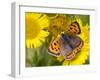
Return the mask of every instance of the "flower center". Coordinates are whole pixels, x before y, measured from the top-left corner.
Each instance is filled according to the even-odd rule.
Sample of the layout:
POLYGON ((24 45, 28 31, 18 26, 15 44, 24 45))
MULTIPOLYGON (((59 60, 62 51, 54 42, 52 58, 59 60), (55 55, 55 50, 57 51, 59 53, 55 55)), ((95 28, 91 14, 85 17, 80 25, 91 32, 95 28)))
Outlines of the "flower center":
POLYGON ((36 37, 40 31, 40 29, 36 21, 32 19, 26 19, 26 39, 32 39, 36 37))

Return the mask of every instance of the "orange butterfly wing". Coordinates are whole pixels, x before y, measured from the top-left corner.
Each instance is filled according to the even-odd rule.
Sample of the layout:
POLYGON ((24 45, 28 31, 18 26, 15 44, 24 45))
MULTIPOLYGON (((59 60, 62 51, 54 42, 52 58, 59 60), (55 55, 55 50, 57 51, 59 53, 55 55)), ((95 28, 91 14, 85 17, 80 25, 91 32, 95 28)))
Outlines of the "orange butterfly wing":
MULTIPOLYGON (((67 35, 75 36, 82 33, 81 32, 81 31, 79 23, 76 21, 75 21, 71 23, 67 29, 65 33, 66 34, 67 32, 67 35)), ((80 44, 78 45, 80 46, 78 46, 74 49, 73 50, 70 54, 66 56, 66 60, 70 60, 68 61, 75 59, 77 54, 82 48, 84 44, 83 40, 81 40, 80 44)))
POLYGON ((76 21, 74 22, 72 22, 69 26, 65 33, 67 33, 69 35, 76 35, 81 33, 81 31, 79 23, 76 21))
POLYGON ((58 37, 53 41, 51 42, 53 43, 50 43, 48 50, 49 51, 51 55, 56 56, 60 56, 61 55, 60 51, 61 53, 61 44, 60 46, 61 39, 60 41, 60 36, 58 37))

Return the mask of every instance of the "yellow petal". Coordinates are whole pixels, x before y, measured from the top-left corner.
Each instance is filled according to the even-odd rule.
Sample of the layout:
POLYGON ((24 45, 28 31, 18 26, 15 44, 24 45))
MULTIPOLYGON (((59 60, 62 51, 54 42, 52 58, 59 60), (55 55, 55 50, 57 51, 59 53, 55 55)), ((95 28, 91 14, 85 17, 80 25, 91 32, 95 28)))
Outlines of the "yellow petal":
POLYGON ((45 15, 43 15, 39 20, 38 18, 39 25, 41 28, 42 29, 46 28, 50 25, 50 21, 48 17, 45 15))
POLYGON ((29 48, 30 48, 30 40, 27 39, 26 42, 26 47, 29 48))
POLYGON ((33 46, 34 44, 34 48, 41 46, 42 43, 37 39, 35 39, 33 40, 32 41, 33 46))
POLYGON ((26 19, 31 19, 36 20, 42 15, 39 13, 27 12, 26 15, 26 19))
POLYGON ((69 61, 65 60, 64 59, 63 65, 69 65, 69 61))
POLYGON ((62 54, 61 56, 57 57, 57 60, 61 62, 62 60, 63 62, 64 58, 62 54))
POLYGON ((39 38, 43 38, 48 36, 49 34, 49 32, 42 30, 41 30, 38 36, 39 38))

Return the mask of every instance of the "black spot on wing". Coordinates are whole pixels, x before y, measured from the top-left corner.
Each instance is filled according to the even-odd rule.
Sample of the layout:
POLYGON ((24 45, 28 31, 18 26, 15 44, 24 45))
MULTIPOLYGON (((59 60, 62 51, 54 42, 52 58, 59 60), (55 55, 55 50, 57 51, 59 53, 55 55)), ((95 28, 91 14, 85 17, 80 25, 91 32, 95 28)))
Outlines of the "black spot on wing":
POLYGON ((72 30, 72 27, 69 28, 72 30))
POLYGON ((53 44, 56 46, 56 43, 53 44))
POLYGON ((78 22, 76 21, 72 23, 71 26, 77 27, 78 26, 79 31, 78 34, 82 33, 81 32, 80 26, 78 22), (73 25, 76 24, 77 26, 73 25))
POLYGON ((51 49, 54 50, 52 43, 51 45, 51 49))

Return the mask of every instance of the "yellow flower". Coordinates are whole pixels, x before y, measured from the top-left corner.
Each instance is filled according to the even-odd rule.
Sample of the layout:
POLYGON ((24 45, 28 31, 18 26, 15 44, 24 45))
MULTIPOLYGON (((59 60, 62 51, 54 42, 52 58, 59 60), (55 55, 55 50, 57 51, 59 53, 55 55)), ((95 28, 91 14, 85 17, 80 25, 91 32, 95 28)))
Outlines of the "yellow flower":
POLYGON ((41 46, 41 44, 45 41, 45 37, 47 37, 49 33, 46 29, 47 29, 50 23, 50 22, 47 16, 44 14, 38 13, 28 12, 25 14, 26 20, 26 47, 29 48, 35 48, 41 46))
POLYGON ((80 19, 77 19, 77 20, 79 23, 81 27, 81 31, 82 31, 80 35, 80 36, 84 42, 84 46, 81 51, 81 52, 78 53, 77 58, 73 59, 75 60, 69 61, 63 59, 65 58, 62 56, 58 57, 57 60, 62 61, 64 60, 63 64, 64 65, 77 65, 84 64, 89 57, 89 56, 90 42, 89 44, 90 36, 89 25, 88 24, 84 26, 82 26, 82 23, 80 19))
POLYGON ((57 35, 62 34, 60 33, 65 31, 67 27, 67 23, 66 16, 64 15, 57 15, 54 17, 49 19, 51 19, 49 30, 54 37, 57 37, 57 35))
POLYGON ((47 16, 51 19, 53 19, 57 17, 59 15, 57 14, 47 14, 47 16))

